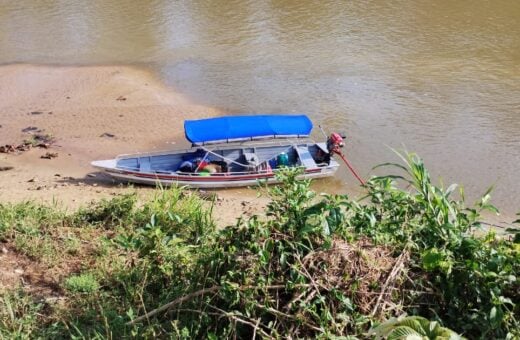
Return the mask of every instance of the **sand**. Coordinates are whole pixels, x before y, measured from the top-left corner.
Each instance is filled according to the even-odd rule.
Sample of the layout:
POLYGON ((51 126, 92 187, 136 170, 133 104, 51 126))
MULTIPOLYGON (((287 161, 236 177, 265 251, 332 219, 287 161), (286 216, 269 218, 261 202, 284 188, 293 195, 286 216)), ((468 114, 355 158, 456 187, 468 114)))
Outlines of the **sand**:
MULTIPOLYGON (((13 153, 0 153, 0 203, 32 200, 57 204, 66 209, 74 209, 91 201, 133 190, 145 195, 152 192, 152 188, 139 186, 131 188, 125 185, 119 185, 89 165, 92 160, 110 158, 122 153, 169 149, 188 146, 183 137, 183 120, 208 117, 224 114, 217 109, 198 105, 164 85, 148 71, 126 66, 61 67, 18 64, 0 66, 0 145, 19 144, 36 133, 52 136, 56 141, 49 149, 33 148, 28 151, 13 153), (49 159, 40 158, 48 152, 57 153, 57 157, 49 159)), ((222 225, 230 224, 244 214, 249 215, 261 210, 266 202, 265 198, 257 198, 256 193, 248 189, 218 190, 220 208, 214 210, 215 219, 222 225)))

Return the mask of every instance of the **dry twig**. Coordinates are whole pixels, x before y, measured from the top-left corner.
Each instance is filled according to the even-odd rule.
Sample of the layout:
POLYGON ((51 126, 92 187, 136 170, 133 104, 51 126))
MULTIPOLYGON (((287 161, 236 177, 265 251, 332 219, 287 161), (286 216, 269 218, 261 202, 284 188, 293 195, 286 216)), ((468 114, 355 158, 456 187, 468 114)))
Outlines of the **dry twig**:
MULTIPOLYGON (((187 295, 181 297, 176 299, 153 310, 137 318, 126 323, 127 326, 133 325, 141 321, 164 311, 168 310, 174 306, 190 300, 195 297, 207 294, 216 292, 222 288, 221 286, 214 286, 202 289, 187 295)), ((257 286, 247 286, 237 287, 241 290, 252 289, 261 289, 274 290, 283 289, 287 287, 284 285, 272 285, 270 286, 261 287, 257 286)), ((307 287, 310 285, 304 284, 299 284, 294 287, 307 287)))
MULTIPOLYGON (((377 313, 381 305, 381 301, 386 294, 387 287, 393 282, 394 282, 404 267, 404 262, 408 260, 409 256, 409 252, 405 249, 398 258, 388 277, 383 286, 370 316, 374 317, 377 313)), ((385 303, 386 305, 386 300, 385 303)))

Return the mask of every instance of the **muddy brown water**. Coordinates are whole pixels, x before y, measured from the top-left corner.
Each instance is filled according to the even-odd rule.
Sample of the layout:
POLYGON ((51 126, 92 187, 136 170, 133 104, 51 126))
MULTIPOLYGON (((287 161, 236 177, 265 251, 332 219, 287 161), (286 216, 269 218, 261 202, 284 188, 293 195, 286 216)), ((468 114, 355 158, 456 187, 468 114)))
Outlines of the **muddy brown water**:
MULTIPOLYGON (((405 149, 416 152, 424 158, 433 175, 448 185, 452 182, 463 183, 470 199, 494 185, 494 201, 502 210, 511 214, 520 210, 520 184, 518 171, 520 163, 520 1, 503 0, 419 1, 406 0, 386 1, 255 1, 249 0, 203 1, 81 1, 77 0, 57 1, 0 1, 0 63, 30 62, 56 65, 129 64, 151 68, 170 86, 200 103, 221 108, 230 112, 268 113, 273 112, 305 112, 328 131, 339 130, 348 134, 347 152, 352 162, 363 176, 369 177, 373 165, 389 161, 399 161, 389 148, 405 149)), ((339 192, 355 187, 355 180, 344 167, 336 178, 318 183, 318 189, 339 192)))

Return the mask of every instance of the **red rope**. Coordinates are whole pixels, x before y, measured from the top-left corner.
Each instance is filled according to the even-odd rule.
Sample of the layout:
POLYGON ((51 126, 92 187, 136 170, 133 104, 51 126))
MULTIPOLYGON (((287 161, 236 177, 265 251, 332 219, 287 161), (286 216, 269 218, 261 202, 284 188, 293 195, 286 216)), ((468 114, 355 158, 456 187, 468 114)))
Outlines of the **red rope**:
POLYGON ((365 185, 365 183, 363 179, 359 176, 344 155, 338 148, 334 148, 332 151, 338 155, 340 156, 352 173, 357 179, 361 184, 361 185, 365 185))

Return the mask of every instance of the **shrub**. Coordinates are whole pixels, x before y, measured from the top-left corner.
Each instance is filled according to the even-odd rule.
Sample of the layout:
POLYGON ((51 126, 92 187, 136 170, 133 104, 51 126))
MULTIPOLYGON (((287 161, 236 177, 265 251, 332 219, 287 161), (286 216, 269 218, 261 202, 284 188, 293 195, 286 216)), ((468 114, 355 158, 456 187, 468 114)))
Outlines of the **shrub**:
POLYGON ((410 192, 398 189, 393 181, 397 176, 373 178, 367 185, 367 197, 372 204, 366 205, 354 205, 355 211, 349 223, 355 231, 368 236, 379 242, 391 243, 401 249, 408 247, 413 250, 410 269, 417 277, 410 289, 414 292, 406 302, 412 307, 407 310, 411 313, 439 319, 451 328, 470 336, 503 337, 519 336, 519 299, 520 284, 517 279, 520 271, 520 249, 510 241, 497 239, 492 232, 485 237, 474 236, 473 230, 481 227, 479 220, 483 210, 498 211, 489 202, 489 191, 472 207, 466 207, 462 190, 459 201, 451 198, 455 185, 445 189, 433 185, 429 174, 420 158, 412 154, 402 157, 408 167, 396 165, 405 171, 407 177, 400 177, 412 186, 410 192))

